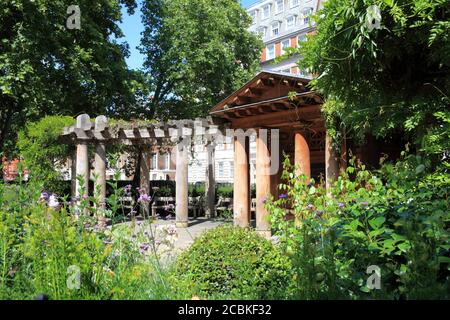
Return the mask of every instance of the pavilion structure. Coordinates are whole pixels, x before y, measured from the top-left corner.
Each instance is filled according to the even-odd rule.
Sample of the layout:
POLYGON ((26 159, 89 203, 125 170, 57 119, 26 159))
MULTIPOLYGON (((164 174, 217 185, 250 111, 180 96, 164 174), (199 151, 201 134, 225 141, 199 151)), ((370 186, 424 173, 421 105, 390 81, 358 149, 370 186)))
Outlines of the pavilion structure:
MULTIPOLYGON (((208 150, 208 163, 205 196, 206 212, 214 212, 214 174, 212 166, 214 162, 214 145, 217 136, 224 136, 224 131, 244 132, 244 140, 234 133, 234 197, 233 202, 234 224, 243 227, 249 227, 251 218, 250 170, 249 155, 249 134, 256 134, 256 230, 268 237, 271 232, 267 211, 264 206, 264 201, 269 195, 278 196, 278 187, 282 171, 282 157, 285 153, 298 167, 297 175, 303 174, 310 178, 324 176, 328 184, 338 176, 340 167, 346 167, 346 147, 340 152, 341 158, 337 157, 331 146, 331 140, 327 134, 321 111, 322 97, 307 87, 309 80, 294 75, 264 71, 259 73, 242 87, 219 103, 210 112, 210 117, 205 119, 171 121, 164 123, 132 123, 125 125, 110 125, 105 116, 99 116, 93 122, 86 113, 77 117, 76 125, 65 128, 61 138, 63 143, 75 145, 76 149, 72 169, 72 179, 82 176, 83 186, 77 180, 72 192, 78 197, 89 193, 88 183, 91 176, 88 146, 92 145, 95 149, 94 171, 97 185, 100 185, 99 203, 105 207, 106 191, 106 144, 120 144, 157 147, 171 142, 176 148, 176 223, 178 227, 188 227, 188 155, 192 140, 201 135, 208 150), (272 163, 277 163, 274 170, 272 163)), ((149 192, 150 183, 148 154, 142 152, 140 164, 140 186, 149 192)))
MULTIPOLYGON (((265 235, 270 235, 269 213, 264 207, 264 200, 271 194, 278 198, 278 186, 283 168, 279 165, 275 172, 270 172, 267 168, 275 158, 281 164, 283 153, 288 155, 292 162, 299 166, 297 174, 304 174, 308 177, 315 177, 324 176, 328 184, 338 176, 340 166, 345 167, 346 163, 345 154, 346 146, 338 156, 333 150, 330 137, 326 133, 325 123, 321 113, 322 98, 315 92, 306 88, 309 80, 290 74, 262 71, 238 90, 216 105, 210 112, 210 116, 222 118, 227 121, 233 129, 251 130, 256 133, 256 230, 265 235), (279 144, 275 150, 272 139, 267 139, 263 129, 279 129, 279 144)), ((249 144, 248 139, 243 140, 235 137, 234 144, 235 169, 234 184, 234 220, 236 225, 246 227, 250 225, 250 208, 249 155, 249 144)))
MULTIPOLYGON (((89 181, 93 175, 95 183, 100 191, 96 196, 99 204, 104 207, 106 203, 106 176, 107 160, 106 145, 117 144, 152 147, 159 147, 165 145, 176 147, 176 226, 181 227, 188 227, 188 175, 189 151, 192 141, 200 136, 208 147, 215 142, 213 137, 221 134, 221 129, 226 128, 226 124, 220 126, 211 119, 181 120, 162 123, 133 123, 118 125, 110 125, 105 116, 98 116, 93 122, 87 114, 82 114, 77 117, 75 125, 64 128, 61 138, 62 143, 74 145, 76 150, 73 158, 72 173, 72 180, 75 185, 72 191, 73 195, 78 198, 89 195, 89 181), (94 164, 94 174, 90 173, 89 145, 95 149, 94 164)), ((142 152, 140 162, 140 187, 150 194, 150 183, 149 176, 150 160, 147 152, 142 152)), ((207 172, 207 181, 205 193, 208 199, 206 211, 213 212, 215 203, 210 198, 214 197, 214 188, 215 188, 213 171, 209 168, 207 172)), ((214 157, 214 152, 208 152, 209 157, 214 157)), ((208 163, 214 163, 214 159, 208 159, 208 163)))

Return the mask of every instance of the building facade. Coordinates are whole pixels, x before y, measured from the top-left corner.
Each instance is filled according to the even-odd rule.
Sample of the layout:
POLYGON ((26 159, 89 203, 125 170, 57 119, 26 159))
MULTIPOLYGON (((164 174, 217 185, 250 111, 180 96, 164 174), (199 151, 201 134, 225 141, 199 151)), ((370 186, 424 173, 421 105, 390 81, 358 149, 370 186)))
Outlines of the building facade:
MULTIPOLYGON (((215 149, 215 159, 214 167, 215 179, 217 183, 233 183, 234 179, 234 150, 233 141, 230 140, 216 146, 215 149)), ((163 153, 159 153, 155 152, 151 154, 150 167, 150 180, 156 181, 159 180, 175 180, 176 164, 176 153, 173 151, 163 153)), ((199 144, 193 146, 189 155, 188 178, 189 183, 205 182, 206 178, 207 160, 207 151, 205 145, 199 144)), ((255 137, 250 137, 250 161, 251 165, 250 178, 253 184, 256 176, 256 142, 255 137)))
POLYGON ((271 71, 295 74, 308 78, 309 74, 304 70, 300 70, 296 63, 300 57, 295 55, 275 64, 275 59, 283 55, 288 47, 295 48, 303 41, 306 41, 306 35, 314 31, 315 27, 311 17, 319 8, 321 4, 321 0, 261 0, 251 5, 247 10, 248 14, 252 17, 253 22, 249 30, 260 35, 264 43, 264 47, 261 56, 261 66, 263 71, 271 71))

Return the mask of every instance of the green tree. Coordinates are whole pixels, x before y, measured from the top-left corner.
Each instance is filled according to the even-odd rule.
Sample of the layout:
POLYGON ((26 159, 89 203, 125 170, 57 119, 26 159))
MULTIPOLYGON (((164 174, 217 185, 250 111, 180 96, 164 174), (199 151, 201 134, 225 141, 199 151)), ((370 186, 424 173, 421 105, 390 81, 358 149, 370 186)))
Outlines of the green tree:
POLYGON ((137 78, 127 67, 124 58, 128 53, 127 44, 117 42, 122 35, 118 23, 121 19, 121 3, 126 5, 131 14, 136 5, 134 0, 103 0, 99 1, 81 0, 77 1, 81 11, 81 29, 67 29, 66 24, 68 16, 67 9, 74 1, 64 0, 44 0, 26 1, 4 0, 0 9, 0 151, 6 153, 5 149, 13 148, 16 134, 26 121, 39 119, 45 115, 63 114, 72 116, 82 112, 87 112, 93 115, 104 113, 133 103, 133 86, 137 78))
POLYGON ((29 170, 31 180, 41 182, 44 188, 62 195, 66 186, 61 178, 61 172, 54 168, 63 166, 74 151, 73 147, 59 142, 58 140, 64 127, 73 125, 75 121, 72 117, 64 116, 47 116, 36 122, 28 123, 26 127, 18 133, 17 145, 21 155, 24 160, 24 166, 29 170))
POLYGON ((400 132, 411 137, 424 152, 436 154, 436 160, 442 159, 442 152, 450 150, 450 107, 450 0, 329 0, 324 3, 324 8, 316 15, 317 30, 299 50, 304 58, 300 63, 301 67, 308 68, 319 77, 312 82, 312 86, 323 94, 327 101, 323 109, 331 132, 337 137, 341 124, 355 137, 363 137, 365 133, 371 133, 379 137, 384 137, 394 132, 400 132), (381 12, 381 27, 372 29, 368 22, 371 16, 367 9, 372 5, 377 5, 381 12))
POLYGON ((141 42, 141 51, 146 57, 144 66, 147 72, 147 79, 151 94, 147 101, 148 119, 156 115, 161 118, 170 117, 191 117, 204 115, 209 108, 235 90, 253 75, 257 70, 262 43, 256 36, 247 31, 251 20, 237 0, 219 0, 215 1, 205 0, 153 0, 143 2, 142 19, 145 28, 141 42))

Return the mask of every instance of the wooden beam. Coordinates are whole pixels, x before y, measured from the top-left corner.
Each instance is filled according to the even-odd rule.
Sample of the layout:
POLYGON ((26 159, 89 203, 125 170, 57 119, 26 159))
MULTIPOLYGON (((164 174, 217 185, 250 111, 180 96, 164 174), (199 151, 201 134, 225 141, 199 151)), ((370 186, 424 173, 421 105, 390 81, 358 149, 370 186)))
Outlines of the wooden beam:
POLYGON ((249 87, 251 88, 247 88, 244 92, 246 94, 250 97, 257 97, 262 95, 263 94, 263 90, 255 87, 249 87))
POLYGON ((258 107, 259 111, 264 114, 244 118, 236 119, 232 120, 232 128, 252 128, 260 126, 272 125, 275 126, 279 123, 284 123, 288 121, 309 120, 309 118, 315 118, 320 117, 321 113, 319 105, 306 105, 298 108, 274 112, 270 109, 271 110, 265 110, 263 106, 258 107))

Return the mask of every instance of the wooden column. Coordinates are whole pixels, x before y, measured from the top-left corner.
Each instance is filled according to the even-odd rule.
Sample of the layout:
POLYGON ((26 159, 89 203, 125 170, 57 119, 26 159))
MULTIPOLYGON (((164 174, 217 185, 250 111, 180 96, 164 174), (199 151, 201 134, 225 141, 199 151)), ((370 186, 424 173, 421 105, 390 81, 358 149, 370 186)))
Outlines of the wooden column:
MULTIPOLYGON (((88 142, 84 141, 78 141, 76 148, 76 179, 77 177, 76 186, 76 191, 75 195, 78 197, 89 196, 89 190, 90 168, 89 158, 88 151, 88 142), (80 184, 79 178, 83 179, 82 180, 82 184, 80 184), (80 189, 83 189, 83 194, 81 194, 80 189)), ((91 130, 92 124, 90 118, 87 114, 82 114, 77 117, 76 122, 76 129, 80 131, 86 131, 91 130)))
POLYGON ((327 133, 326 137, 325 146, 325 160, 326 182, 326 188, 329 189, 334 181, 336 181, 337 178, 339 173, 339 164, 338 159, 335 152, 334 151, 332 145, 332 139, 327 133))
POLYGON ((94 189, 96 192, 97 201, 99 202, 100 207, 104 209, 106 206, 106 163, 107 159, 106 158, 106 148, 104 143, 100 143, 96 145, 95 160, 94 166, 95 178, 95 184, 94 189))
POLYGON ((249 139, 242 134, 234 137, 234 185, 233 198, 234 224, 245 228, 250 226, 250 184, 249 173, 250 169, 249 160, 249 139))
POLYGON ((71 165, 71 193, 72 197, 75 197, 77 193, 77 177, 76 179, 77 174, 76 163, 77 153, 77 149, 76 147, 70 152, 72 152, 71 159, 70 157, 71 165))
MULTIPOLYGON (((105 144, 100 142, 96 146, 94 168, 95 175, 96 179, 94 189, 98 194, 95 195, 100 206, 103 210, 106 206, 106 170, 107 160, 106 149, 105 144)), ((107 124, 107 118, 104 116, 98 116, 95 120, 95 131, 100 133, 106 128, 107 124)))
POLYGON ((308 183, 311 176, 311 172, 310 153, 309 147, 307 142, 303 135, 298 131, 295 135, 295 165, 298 166, 297 175, 305 174, 308 178, 308 183))
POLYGON ((81 197, 89 195, 89 181, 90 175, 89 168, 88 143, 79 142, 76 147, 76 175, 77 179, 76 184, 76 196, 81 198, 81 197), (83 179, 82 180, 82 184, 80 184, 79 178, 83 179), (82 188, 84 190, 81 192, 80 192, 82 188))
POLYGON ((215 145, 213 142, 209 142, 206 147, 207 153, 206 173, 205 190, 205 214, 207 218, 211 218, 211 217, 215 216, 215 184, 216 186, 215 179, 215 145))
POLYGON ((182 228, 188 227, 188 138, 184 137, 182 141, 177 144, 176 148, 176 226, 182 228))
MULTIPOLYGON (((140 169, 139 167, 140 172, 139 179, 140 179, 139 183, 141 190, 145 190, 146 194, 150 195, 150 161, 149 152, 146 150, 142 150, 140 156, 141 157, 140 162, 140 169)), ((141 203, 142 212, 145 217, 149 217, 149 203, 141 203)))
POLYGON ((257 133, 256 146, 256 226, 257 232, 267 237, 271 236, 269 217, 269 213, 264 207, 266 199, 271 195, 272 187, 272 179, 270 173, 270 145, 269 141, 268 130, 264 129, 259 129, 257 133))

